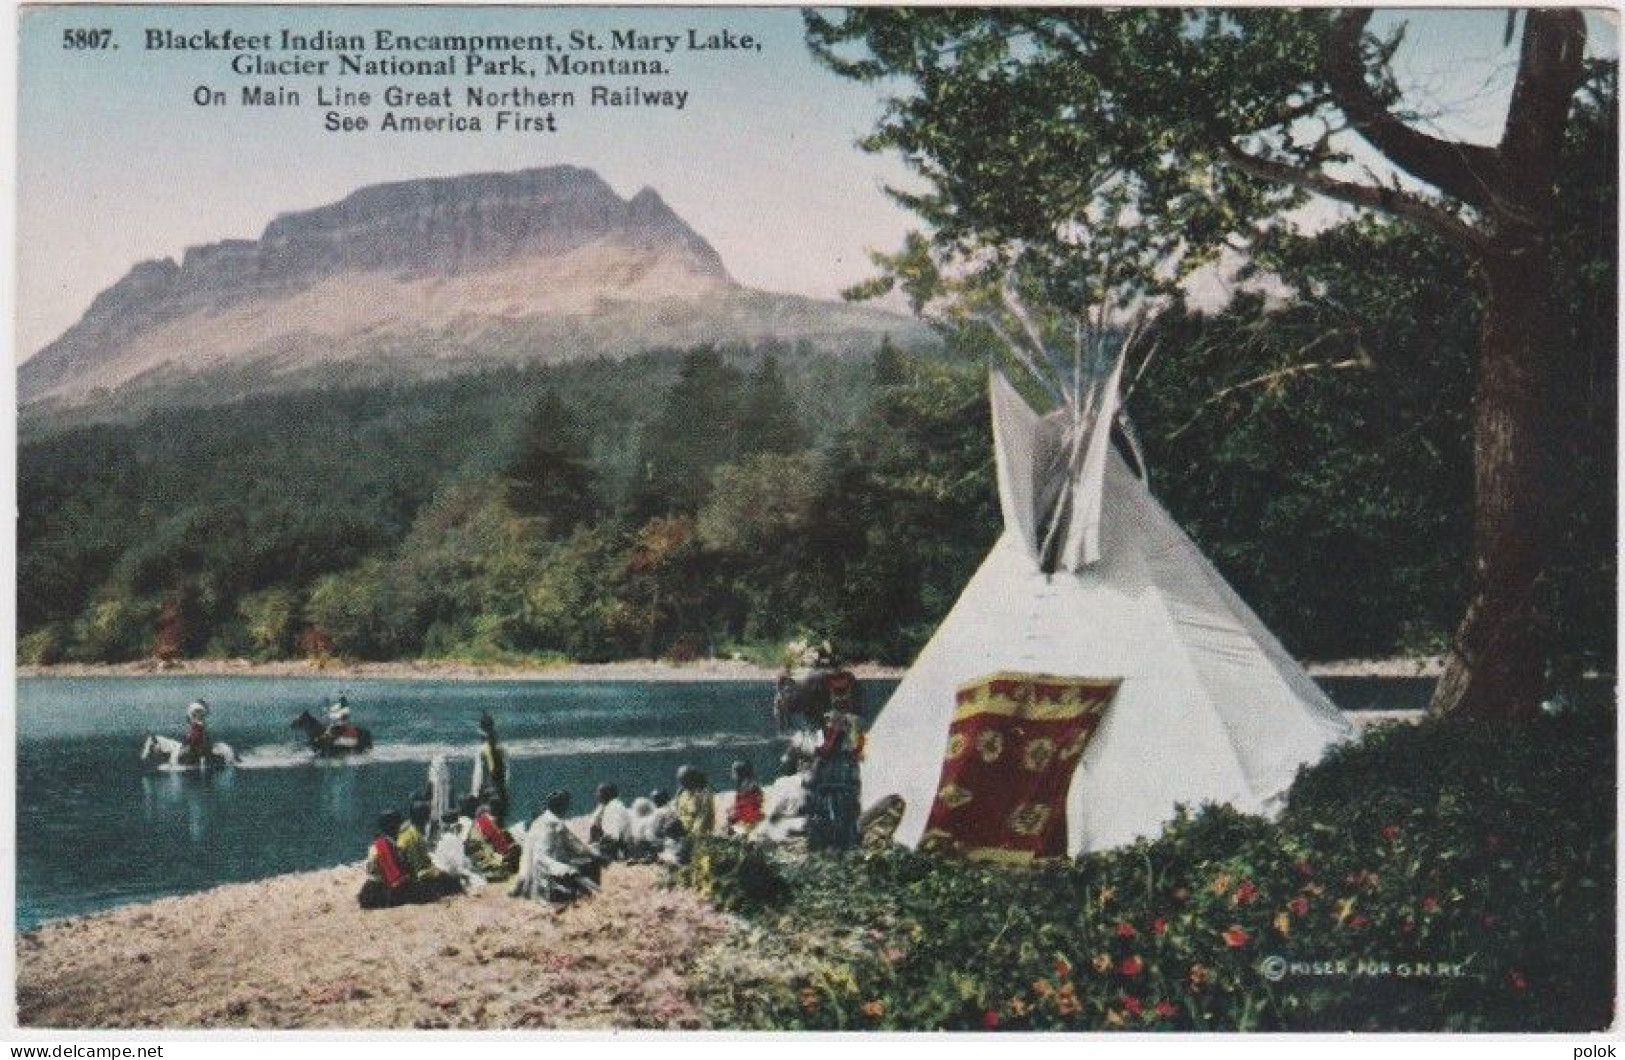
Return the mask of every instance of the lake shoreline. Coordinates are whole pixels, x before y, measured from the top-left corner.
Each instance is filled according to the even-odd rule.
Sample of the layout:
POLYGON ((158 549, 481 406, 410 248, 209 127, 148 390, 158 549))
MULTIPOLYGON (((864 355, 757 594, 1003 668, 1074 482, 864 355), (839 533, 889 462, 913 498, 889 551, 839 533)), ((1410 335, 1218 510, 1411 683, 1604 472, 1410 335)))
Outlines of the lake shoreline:
MULTIPOLYGON (((256 662, 239 659, 209 659, 163 664, 150 660, 113 664, 18 665, 18 678, 211 677, 317 678, 339 680, 420 680, 576 682, 665 682, 774 681, 780 670, 739 660, 701 660, 684 664, 658 660, 634 660, 593 664, 571 663, 550 665, 479 664, 441 661, 409 661, 317 664, 305 661, 256 662)), ((1442 655, 1411 658, 1357 659, 1307 663, 1305 667, 1312 677, 1435 678, 1443 672, 1442 655)), ((852 667, 859 679, 900 680, 907 668, 864 663, 852 667)))
POLYGON ((420 1029, 701 1029, 706 1021, 688 987, 687 972, 705 951, 737 926, 690 891, 663 886, 664 871, 650 866, 611 866, 599 896, 563 910, 507 896, 500 884, 426 905, 362 911, 354 900, 363 878, 358 866, 350 865, 241 883, 45 923, 16 935, 17 1024, 25 1028, 420 1029))

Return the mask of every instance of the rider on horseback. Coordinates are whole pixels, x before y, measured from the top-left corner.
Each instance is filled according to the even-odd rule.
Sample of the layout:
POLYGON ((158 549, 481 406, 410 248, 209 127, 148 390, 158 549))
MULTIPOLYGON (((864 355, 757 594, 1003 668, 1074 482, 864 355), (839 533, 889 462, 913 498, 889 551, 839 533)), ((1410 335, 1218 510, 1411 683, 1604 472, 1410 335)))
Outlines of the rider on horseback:
POLYGON ((189 761, 202 761, 211 754, 212 745, 205 722, 209 709, 205 701, 198 700, 191 703, 187 709, 188 727, 187 733, 183 740, 182 757, 189 761))
POLYGON ((359 731, 351 722, 351 717, 346 695, 341 693, 328 709, 329 724, 317 738, 316 742, 331 747, 354 747, 359 739, 359 731))

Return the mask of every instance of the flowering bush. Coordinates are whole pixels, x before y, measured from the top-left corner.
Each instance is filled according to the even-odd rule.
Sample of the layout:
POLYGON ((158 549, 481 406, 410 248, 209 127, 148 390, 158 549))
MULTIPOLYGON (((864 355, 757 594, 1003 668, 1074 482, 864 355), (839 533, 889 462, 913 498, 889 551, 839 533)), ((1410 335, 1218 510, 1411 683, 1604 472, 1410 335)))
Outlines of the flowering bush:
POLYGON ((742 913, 764 910, 781 903, 788 896, 788 884, 763 847, 728 838, 703 838, 696 842, 689 862, 677 870, 677 882, 689 887, 723 910, 742 913))
POLYGON ((1080 1029, 1355 1030, 1587 1030, 1611 1024, 1614 957, 1614 742, 1612 713, 1587 712, 1546 719, 1510 735, 1435 723, 1378 730, 1301 775, 1277 823, 1212 806, 1178 816, 1159 838, 1045 869, 1018 871, 944 861, 899 849, 846 857, 779 858, 793 893, 788 903, 759 911, 749 943, 755 960, 781 970, 774 989, 702 978, 702 990, 718 1024, 737 1027, 1013 1030, 1080 1029))

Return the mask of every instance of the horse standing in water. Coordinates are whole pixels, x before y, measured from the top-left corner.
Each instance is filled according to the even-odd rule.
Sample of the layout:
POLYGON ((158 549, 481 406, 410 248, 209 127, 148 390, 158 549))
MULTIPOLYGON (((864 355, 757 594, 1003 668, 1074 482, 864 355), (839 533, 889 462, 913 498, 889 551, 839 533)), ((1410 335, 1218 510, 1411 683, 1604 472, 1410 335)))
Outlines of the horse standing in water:
POLYGON ((236 765, 239 759, 234 749, 228 744, 218 741, 213 743, 210 754, 201 758, 189 753, 182 741, 160 734, 149 734, 143 744, 140 755, 142 762, 150 764, 157 763, 175 769, 220 767, 236 765))
POLYGON ((310 749, 319 757, 340 757, 364 753, 372 749, 373 739, 369 731, 361 727, 347 724, 338 733, 330 733, 329 728, 306 710, 293 720, 290 726, 304 735, 310 749))

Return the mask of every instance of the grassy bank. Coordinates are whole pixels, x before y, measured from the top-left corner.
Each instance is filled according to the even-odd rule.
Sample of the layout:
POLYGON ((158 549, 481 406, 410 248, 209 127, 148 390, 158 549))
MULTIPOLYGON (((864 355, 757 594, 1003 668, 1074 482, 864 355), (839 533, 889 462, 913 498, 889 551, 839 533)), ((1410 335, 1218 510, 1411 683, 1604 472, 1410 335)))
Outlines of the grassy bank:
POLYGON ((1158 839, 1044 871, 1020 872, 953 864, 899 850, 793 862, 718 843, 687 878, 713 901, 748 913, 753 931, 711 952, 699 965, 699 988, 715 1025, 763 1028, 1181 1030, 1594 1030, 1611 1024, 1615 936, 1615 737, 1612 711, 1584 711, 1546 719, 1513 734, 1431 724, 1379 728, 1301 776, 1279 821, 1273 823, 1211 807, 1186 815, 1158 839))

